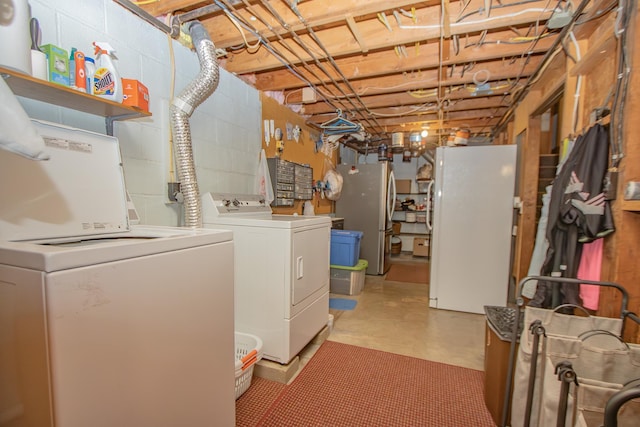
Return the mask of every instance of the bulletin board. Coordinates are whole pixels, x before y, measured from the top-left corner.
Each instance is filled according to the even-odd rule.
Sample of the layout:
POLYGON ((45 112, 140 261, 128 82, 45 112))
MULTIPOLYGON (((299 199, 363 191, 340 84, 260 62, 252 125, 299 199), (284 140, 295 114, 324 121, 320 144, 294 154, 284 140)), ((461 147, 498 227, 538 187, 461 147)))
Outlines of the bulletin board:
MULTIPOLYGON (((313 183, 323 180, 326 171, 325 162, 326 156, 319 151, 320 131, 305 124, 305 119, 301 116, 271 97, 261 93, 262 113, 262 146, 265 150, 267 158, 277 157, 289 161, 310 166, 313 170, 313 183), (279 128, 282 133, 282 143, 277 143, 275 133, 271 134, 271 121, 273 121, 274 131, 279 128), (297 129, 299 129, 298 139, 296 140, 297 129), (268 131, 269 137, 265 136, 268 131)), ((328 214, 334 212, 334 203, 326 198, 322 198, 319 192, 314 192, 313 203, 315 214, 328 214)), ((272 207, 273 213, 284 214, 303 213, 304 200, 296 200, 293 207, 272 207)), ((334 166, 337 160, 337 150, 331 155, 331 161, 334 166)))

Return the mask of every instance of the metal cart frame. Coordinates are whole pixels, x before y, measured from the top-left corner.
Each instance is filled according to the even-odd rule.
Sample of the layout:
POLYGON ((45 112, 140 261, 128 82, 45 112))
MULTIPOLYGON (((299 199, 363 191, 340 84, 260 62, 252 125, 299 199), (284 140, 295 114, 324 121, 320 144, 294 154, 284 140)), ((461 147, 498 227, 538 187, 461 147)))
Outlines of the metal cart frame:
MULTIPOLYGON (((621 337, 624 331, 624 319, 629 318, 640 324, 640 318, 634 313, 628 311, 628 293, 621 285, 610 282, 594 281, 579 279, 559 277, 535 276, 529 276, 522 279, 518 284, 516 292, 516 302, 515 317, 511 333, 511 340, 509 354, 509 359, 502 416, 501 419, 501 427, 507 427, 507 419, 511 405, 512 383, 514 374, 516 357, 516 349, 518 338, 518 333, 521 316, 522 307, 524 306, 524 300, 521 294, 523 287, 526 282, 534 280, 551 282, 557 285, 562 283, 579 285, 583 284, 614 288, 618 290, 622 296, 620 315, 622 322, 621 337)), ((617 406, 617 410, 627 400, 633 398, 624 395, 625 400, 617 406)), ((527 329, 527 325, 524 325, 523 331, 527 329)), ((631 391, 629 395, 636 396, 631 391)), ((617 424, 610 424, 613 426, 617 424)))

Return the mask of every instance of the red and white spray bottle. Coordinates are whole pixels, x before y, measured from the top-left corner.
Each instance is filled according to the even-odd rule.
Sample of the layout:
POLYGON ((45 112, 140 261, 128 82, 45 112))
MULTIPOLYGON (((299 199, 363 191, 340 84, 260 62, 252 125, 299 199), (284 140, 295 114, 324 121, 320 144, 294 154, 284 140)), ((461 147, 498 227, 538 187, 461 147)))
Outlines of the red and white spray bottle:
POLYGON ((122 81, 113 61, 115 52, 111 46, 105 42, 94 42, 96 58, 96 70, 92 82, 93 90, 93 94, 117 102, 122 102, 123 96, 122 81))

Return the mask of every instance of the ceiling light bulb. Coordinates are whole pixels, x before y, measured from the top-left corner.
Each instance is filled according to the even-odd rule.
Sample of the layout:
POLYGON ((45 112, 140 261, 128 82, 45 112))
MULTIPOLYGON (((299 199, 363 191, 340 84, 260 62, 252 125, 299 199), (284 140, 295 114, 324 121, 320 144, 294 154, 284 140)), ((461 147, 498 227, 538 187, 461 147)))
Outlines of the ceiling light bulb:
POLYGON ((421 134, 422 138, 426 138, 428 135, 428 130, 424 129, 421 132, 421 134))

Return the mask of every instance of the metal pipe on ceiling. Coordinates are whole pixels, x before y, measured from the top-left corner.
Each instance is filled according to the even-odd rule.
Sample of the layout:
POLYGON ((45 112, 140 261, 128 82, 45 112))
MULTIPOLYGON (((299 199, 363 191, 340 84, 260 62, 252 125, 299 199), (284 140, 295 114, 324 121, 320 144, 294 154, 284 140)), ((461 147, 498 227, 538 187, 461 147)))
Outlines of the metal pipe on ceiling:
POLYGON ((174 39, 179 36, 179 27, 177 28, 177 32, 174 32, 173 28, 165 24, 159 20, 155 17, 151 15, 141 8, 128 0, 113 0, 118 4, 138 16, 145 21, 153 26, 170 35, 174 39))
MULTIPOLYGON (((330 74, 313 52, 308 48, 295 31, 288 29, 289 34, 293 37, 296 42, 313 60, 315 64, 331 81, 334 87, 341 92, 345 100, 349 102, 352 108, 359 112, 362 109, 366 110, 366 107, 356 93, 356 98, 360 101, 362 108, 354 104, 351 96, 344 92, 340 87, 338 83, 330 74)), ((310 67, 310 65, 285 43, 285 39, 277 32, 272 30, 273 33, 287 50, 298 59, 305 69, 311 74, 331 93, 331 89, 327 85, 322 78, 317 75, 310 67)), ((335 71, 339 74, 355 95, 356 92, 339 68, 329 53, 315 36, 314 40, 323 51, 331 63, 335 71)), ((276 18, 281 26, 286 29, 288 28, 285 20, 266 2, 262 0, 262 5, 268 10, 272 17, 276 18)), ((269 23, 264 20, 253 8, 246 0, 243 1, 246 7, 256 18, 261 20, 268 28, 271 28, 269 23)), ((309 32, 313 34, 313 30, 305 20, 294 7, 290 5, 295 14, 309 32)), ((241 18, 236 13, 232 13, 233 18, 241 22, 257 36, 258 30, 246 22, 242 22, 241 18)), ((336 99, 328 99, 323 93, 318 91, 327 103, 338 109, 334 103, 336 99)), ((339 108, 342 110, 350 108, 340 98, 336 98, 340 105, 347 108, 339 108)), ((297 73, 297 76, 315 89, 315 85, 297 73)), ((277 50, 266 41, 264 43, 273 54, 277 50)), ((361 114, 362 118, 370 124, 371 119, 361 114)), ((375 118, 373 125, 382 128, 375 118)), ((234 12, 236 12, 235 8, 224 5, 234 12)), ((231 11, 223 8, 227 13, 231 14, 231 11)), ((288 64, 292 67, 297 67, 292 64, 288 64)), ((282 59, 285 57, 278 53, 282 59)), ((220 1, 215 0, 217 4, 220 1)), ((226 3, 226 0, 221 1, 226 3)))
MULTIPOLYGON (((349 89, 355 96, 357 100, 368 113, 369 111, 364 102, 353 87, 349 81, 340 69, 332 56, 316 35, 312 28, 301 14, 297 8, 297 5, 290 1, 287 1, 291 9, 296 15, 300 21, 305 27, 314 41, 323 51, 333 67, 341 77, 349 89)), ((375 117, 373 119, 366 117, 361 113, 359 114, 369 123, 373 122, 383 133, 385 133, 382 126, 379 123, 375 117)), ((357 109, 356 104, 355 106, 349 97, 349 102, 357 109)), ((333 78, 332 81, 336 84, 333 78)), ((264 0, 262 0, 263 4, 264 0)))
MULTIPOLYGON (((289 29, 289 32, 296 42, 313 60, 316 66, 322 70, 324 74, 328 77, 335 88, 342 93, 344 97, 357 112, 359 109, 354 103, 349 95, 340 87, 338 82, 331 76, 316 56, 303 42, 295 31, 289 29)), ((347 85, 355 95, 355 91, 337 65, 328 51, 317 38, 311 27, 301 15, 295 6, 289 3, 291 9, 305 27, 316 44, 322 49, 333 68, 341 77, 347 85)), ((263 5, 279 22, 283 28, 287 28, 286 21, 264 0, 260 0, 263 5)), ((321 78, 315 76, 327 90, 331 90, 321 78)), ((362 118, 370 124, 371 119, 361 114, 362 118)), ((358 99, 363 107, 366 108, 359 98, 358 99)), ((374 125, 380 127, 376 121, 374 125)), ((357 93, 355 98, 358 98, 357 93)), ((306 62, 303 63, 307 66, 306 62)))
POLYGON ((421 155, 427 162, 435 166, 435 160, 432 153, 428 150, 424 152, 421 155))
MULTIPOLYGON (((331 90, 316 73, 313 69, 307 68, 309 64, 303 59, 288 45, 283 37, 277 32, 272 29, 269 23, 256 12, 252 6, 245 0, 243 0, 245 5, 251 14, 261 21, 264 25, 270 29, 280 42, 292 55, 296 57, 307 71, 315 78, 320 81, 327 91, 331 90)), ((316 86, 305 78, 297 71, 298 67, 294 64, 288 63, 282 54, 267 41, 263 41, 264 46, 281 61, 300 79, 316 90, 316 86)), ((347 106, 340 101, 340 107, 337 106, 321 92, 317 91, 327 103, 336 109, 343 109, 347 106)), ((251 27, 250 31, 259 36, 258 30, 245 21, 241 23, 246 27, 251 27)), ((225 9, 225 12, 232 15, 233 19, 240 21, 240 17, 225 9)), ((317 60, 311 52, 302 45, 301 46, 308 55, 317 60)), ((231 7, 235 13, 237 11, 231 7)), ((283 28, 287 26, 283 25, 283 28)))
MULTIPOLYGON (((178 22, 182 23, 191 21, 216 12, 223 10, 220 6, 214 3, 206 6, 201 7, 192 11, 186 12, 176 16, 178 22)), ((234 5, 238 4, 242 2, 242 0, 229 0, 230 4, 234 5)))

